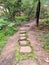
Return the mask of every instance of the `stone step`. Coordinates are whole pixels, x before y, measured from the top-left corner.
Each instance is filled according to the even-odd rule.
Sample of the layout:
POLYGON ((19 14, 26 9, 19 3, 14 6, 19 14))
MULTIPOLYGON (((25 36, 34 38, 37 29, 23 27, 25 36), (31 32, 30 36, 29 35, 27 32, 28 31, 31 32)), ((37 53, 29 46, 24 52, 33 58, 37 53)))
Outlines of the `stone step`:
POLYGON ((20 48, 20 53, 31 53, 32 52, 32 48, 29 46, 23 46, 21 47, 20 48))
POLYGON ((26 33, 25 29, 24 31, 19 31, 20 34, 25 34, 26 33))
POLYGON ((21 40, 23 41, 19 41, 19 43, 22 47, 23 46, 27 45, 27 41, 25 40, 21 40))
POLYGON ((27 40, 26 37, 20 37, 19 40, 27 40))
POLYGON ((19 34, 20 37, 25 37, 25 34, 19 34))
POLYGON ((22 31, 27 30, 25 29, 27 28, 23 27, 18 30, 22 31))

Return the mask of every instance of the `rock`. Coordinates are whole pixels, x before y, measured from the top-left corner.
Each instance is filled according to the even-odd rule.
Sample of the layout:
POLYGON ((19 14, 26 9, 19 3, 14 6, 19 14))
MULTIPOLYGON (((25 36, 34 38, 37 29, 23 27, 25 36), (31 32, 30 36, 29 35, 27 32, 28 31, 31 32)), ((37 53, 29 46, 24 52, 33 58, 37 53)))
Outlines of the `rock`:
POLYGON ((20 37, 25 37, 25 34, 19 34, 20 37))
POLYGON ((25 29, 27 28, 23 27, 19 29, 21 30, 19 31, 22 31, 27 30, 25 29))
POLYGON ((20 34, 22 34, 26 33, 26 31, 20 31, 20 34))
POLYGON ((20 40, 26 40, 26 37, 20 37, 20 40))
POLYGON ((49 58, 48 58, 44 60, 46 61, 45 62, 49 63, 49 58))
POLYGON ((24 61, 20 61, 17 65, 39 65, 38 62, 31 60, 22 60, 24 61))
POLYGON ((20 53, 30 53, 32 50, 30 46, 22 46, 20 49, 20 53))
POLYGON ((19 41, 20 45, 22 45, 22 46, 27 44, 27 41, 23 40, 24 41, 19 41))

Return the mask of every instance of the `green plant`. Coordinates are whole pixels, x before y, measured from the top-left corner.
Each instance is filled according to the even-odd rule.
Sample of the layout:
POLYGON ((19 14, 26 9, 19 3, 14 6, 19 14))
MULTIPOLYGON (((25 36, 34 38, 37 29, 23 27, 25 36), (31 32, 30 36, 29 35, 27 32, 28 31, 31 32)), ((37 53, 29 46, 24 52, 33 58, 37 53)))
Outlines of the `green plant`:
POLYGON ((41 19, 48 18, 49 18, 49 16, 48 9, 46 7, 42 6, 41 7, 40 17, 41 19))
POLYGON ((11 23, 7 26, 10 27, 12 27, 16 25, 15 23, 11 23))
POLYGON ((29 37, 27 31, 25 34, 26 39, 27 38, 29 37))
POLYGON ((7 0, 1 3, 5 4, 4 5, 4 8, 9 10, 7 11, 9 12, 5 12, 6 16, 6 18, 7 16, 10 21, 15 21, 15 16, 18 12, 20 16, 21 6, 21 0, 13 0, 15 1, 11 0, 7 0))
POLYGON ((6 43, 7 35, 6 37, 3 31, 0 31, 0 54, 2 50, 2 49, 6 43))
POLYGON ((28 17, 26 16, 16 16, 16 20, 19 21, 24 22, 22 21, 27 21, 28 17))
POLYGON ((0 20, 0 54, 2 50, 6 43, 7 38, 12 35, 16 32, 18 31, 16 25, 16 23, 15 22, 11 22, 3 19, 2 17, 0 20))
MULTIPOLYGON (((28 54, 24 54, 17 52, 16 55, 16 62, 18 62, 22 60, 24 60, 28 58, 32 59, 33 61, 35 58, 34 53, 32 52, 28 54)), ((32 49, 32 51, 33 51, 33 50, 32 49)))
POLYGON ((44 40, 45 40, 43 48, 44 47, 49 53, 49 33, 45 35, 44 36, 44 40))
POLYGON ((44 43, 44 46, 43 47, 47 50, 45 51, 49 52, 49 42, 44 43))
POLYGON ((0 21, 0 30, 4 28, 6 26, 7 22, 8 21, 3 21, 5 20, 1 18, 0 21))
POLYGON ((32 48, 32 52, 27 54, 28 53, 24 54, 20 53, 20 49, 19 51, 20 47, 19 44, 16 44, 16 63, 22 60, 24 60, 28 58, 32 59, 33 61, 35 58, 33 49, 32 48))
POLYGON ((45 20, 47 26, 49 26, 49 18, 45 20))
POLYGON ((6 36, 7 35, 12 35, 16 32, 19 31, 13 27, 6 27, 5 32, 4 30, 6 36))
POLYGON ((30 46, 30 42, 28 40, 26 46, 30 46))

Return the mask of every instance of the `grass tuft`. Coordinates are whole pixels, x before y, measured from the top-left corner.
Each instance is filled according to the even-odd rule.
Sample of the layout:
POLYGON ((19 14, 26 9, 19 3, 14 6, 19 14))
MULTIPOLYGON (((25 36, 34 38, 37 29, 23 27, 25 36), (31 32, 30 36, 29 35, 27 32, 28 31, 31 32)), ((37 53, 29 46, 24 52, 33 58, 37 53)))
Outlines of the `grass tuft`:
POLYGON ((27 54, 28 53, 24 54, 20 53, 19 51, 20 47, 18 43, 16 46, 16 63, 18 63, 18 62, 23 60, 28 59, 34 60, 35 58, 34 52, 32 48, 32 52, 27 54))

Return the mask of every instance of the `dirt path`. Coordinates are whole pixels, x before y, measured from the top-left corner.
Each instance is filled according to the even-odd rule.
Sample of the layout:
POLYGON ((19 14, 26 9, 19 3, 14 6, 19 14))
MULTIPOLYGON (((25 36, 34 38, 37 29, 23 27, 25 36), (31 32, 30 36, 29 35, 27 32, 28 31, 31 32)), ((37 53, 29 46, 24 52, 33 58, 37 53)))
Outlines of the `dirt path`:
MULTIPOLYGON (((35 55, 38 63, 39 62, 39 65, 49 65, 49 60, 48 59, 49 59, 49 53, 46 52, 45 49, 43 48, 43 41, 41 40, 40 35, 42 35, 43 33, 42 31, 39 31, 38 29, 36 29, 35 22, 31 22, 26 24, 22 26, 25 26, 25 27, 28 26, 28 34, 29 34, 29 38, 28 39, 30 41, 32 47, 33 47, 35 55)), ((25 61, 23 62, 24 61, 20 62, 20 64, 19 65, 21 65, 22 64, 22 65, 25 65, 25 64, 23 64, 25 62, 26 63, 27 62, 28 64, 29 65, 29 63, 31 63, 31 62, 27 62, 27 61, 26 62, 25 61)), ((32 63, 32 65, 37 65, 32 63)), ((31 61, 29 60, 29 61, 31 61)))
POLYGON ((34 49, 35 55, 37 58, 40 64, 41 65, 49 65, 49 59, 48 61, 49 57, 49 53, 46 52, 43 47, 43 43, 42 45, 43 42, 40 37, 40 36, 42 33, 42 32, 37 30, 37 28, 36 30, 33 23, 32 25, 29 29, 28 35, 29 33, 29 39, 28 37, 29 41, 30 39, 31 45, 34 49))
POLYGON ((15 49, 18 38, 18 33, 16 33, 8 39, 7 42, 6 46, 4 48, 0 57, 0 65, 13 65, 13 61, 15 60, 15 49))
MULTIPOLYGON (((35 53, 35 55, 40 64, 40 65, 49 65, 49 62, 47 62, 47 59, 49 59, 49 53, 47 53, 43 48, 42 46, 43 46, 42 42, 39 36, 40 34, 42 34, 42 32, 37 30, 37 29, 35 30, 34 28, 36 27, 34 27, 35 26, 35 22, 30 22, 30 23, 27 23, 21 26, 29 27, 27 29, 28 30, 29 38, 28 38, 31 43, 31 45, 34 48, 34 53, 35 53)), ((18 40, 18 33, 16 33, 7 40, 7 43, 2 52, 2 55, 0 56, 0 65, 13 65, 13 62, 15 60, 15 48, 16 48, 16 44, 18 40)), ((26 60, 21 62, 21 61, 19 65, 26 65, 30 63, 30 65, 38 65, 33 63, 30 60, 26 60), (24 62, 26 62, 24 63, 24 62), (29 61, 30 61, 30 62, 29 61), (24 64, 23 64, 24 63, 24 64), (26 64, 25 63, 26 63, 26 64), (32 64, 31 63, 32 63, 32 64)))

